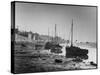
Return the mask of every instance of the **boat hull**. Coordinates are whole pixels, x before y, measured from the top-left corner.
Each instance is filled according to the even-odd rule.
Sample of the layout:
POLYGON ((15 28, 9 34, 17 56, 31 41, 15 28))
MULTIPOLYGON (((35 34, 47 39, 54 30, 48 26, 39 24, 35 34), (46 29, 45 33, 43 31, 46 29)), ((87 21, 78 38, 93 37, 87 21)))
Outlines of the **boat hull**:
POLYGON ((88 55, 86 54, 88 54, 88 50, 86 49, 82 49, 78 47, 66 47, 66 57, 71 57, 76 58, 74 57, 79 57, 83 59, 88 59, 88 55))

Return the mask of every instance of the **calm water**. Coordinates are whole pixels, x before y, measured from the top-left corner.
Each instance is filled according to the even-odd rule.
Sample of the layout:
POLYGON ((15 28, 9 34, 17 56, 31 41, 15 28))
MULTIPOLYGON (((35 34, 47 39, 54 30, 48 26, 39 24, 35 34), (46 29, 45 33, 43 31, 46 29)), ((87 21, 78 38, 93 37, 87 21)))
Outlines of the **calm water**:
POLYGON ((97 59, 96 56, 97 56, 96 51, 97 49, 96 48, 86 47, 82 47, 80 48, 88 49, 89 53, 88 54, 89 58, 85 61, 92 61, 96 63, 97 63, 96 60, 97 59))
MULTIPOLYGON (((92 61, 96 63, 97 63, 96 60, 96 54, 97 56, 96 51, 97 49, 92 47, 86 46, 79 46, 79 47, 84 49, 88 49, 89 53, 88 54, 88 59, 83 61, 88 62, 92 61)), ((65 57, 66 51, 65 50, 66 44, 60 44, 64 47, 62 49, 63 53, 59 55, 64 55, 65 57)))

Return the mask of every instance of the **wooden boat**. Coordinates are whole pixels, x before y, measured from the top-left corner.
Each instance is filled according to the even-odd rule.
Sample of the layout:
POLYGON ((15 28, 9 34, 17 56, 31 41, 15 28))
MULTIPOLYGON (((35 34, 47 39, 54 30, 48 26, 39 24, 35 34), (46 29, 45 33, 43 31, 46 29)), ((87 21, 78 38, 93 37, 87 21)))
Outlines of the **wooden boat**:
POLYGON ((73 46, 73 21, 72 19, 71 32, 71 45, 68 47, 67 45, 66 50, 66 57, 70 58, 74 58, 79 57, 83 59, 88 59, 88 55, 86 54, 88 54, 88 50, 87 49, 83 49, 79 47, 73 46))
POLYGON ((57 54, 62 53, 62 49, 61 51, 62 47, 63 46, 60 46, 57 39, 56 30, 56 23, 55 25, 55 40, 49 42, 48 40, 47 44, 46 42, 45 49, 50 49, 51 53, 56 53, 57 54))

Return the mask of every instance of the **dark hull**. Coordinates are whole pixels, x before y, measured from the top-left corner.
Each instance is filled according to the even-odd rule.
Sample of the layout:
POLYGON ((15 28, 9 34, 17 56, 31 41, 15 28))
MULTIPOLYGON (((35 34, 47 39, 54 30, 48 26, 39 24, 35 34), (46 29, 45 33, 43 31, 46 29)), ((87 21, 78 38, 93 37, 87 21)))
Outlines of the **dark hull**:
POLYGON ((62 53, 61 48, 59 48, 55 47, 57 48, 52 48, 51 51, 51 53, 56 53, 57 54, 62 53))
POLYGON ((60 45, 53 42, 47 42, 45 46, 45 49, 50 49, 51 53, 56 53, 57 54, 62 53, 62 49, 61 51, 62 47, 61 45, 60 47, 60 45))
POLYGON ((51 49, 51 53, 56 53, 57 54, 62 53, 62 49, 61 51, 62 48, 63 47, 58 44, 54 44, 56 45, 52 45, 51 49))
POLYGON ((88 50, 86 49, 82 49, 78 47, 70 46, 72 47, 66 47, 66 57, 67 57, 71 58, 69 57, 74 58, 79 57, 83 59, 88 59, 88 55, 86 54, 88 54, 88 50))

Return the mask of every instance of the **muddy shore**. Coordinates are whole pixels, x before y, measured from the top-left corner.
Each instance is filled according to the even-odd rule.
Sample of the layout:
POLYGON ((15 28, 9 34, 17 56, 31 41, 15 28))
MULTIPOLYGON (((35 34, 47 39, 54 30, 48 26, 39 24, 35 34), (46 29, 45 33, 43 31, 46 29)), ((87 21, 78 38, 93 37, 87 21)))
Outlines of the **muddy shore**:
POLYGON ((75 70, 88 69, 92 69, 94 68, 95 70, 96 66, 91 65, 90 62, 87 62, 87 63, 82 60, 83 61, 75 61, 74 62, 75 58, 66 58, 65 56, 54 54, 49 53, 49 51, 47 50, 30 50, 28 51, 23 51, 15 53, 15 73, 25 73, 34 72, 32 73, 37 72, 47 72, 56 71, 60 71, 75 70), (58 62, 54 60, 59 60, 62 62, 58 62))

